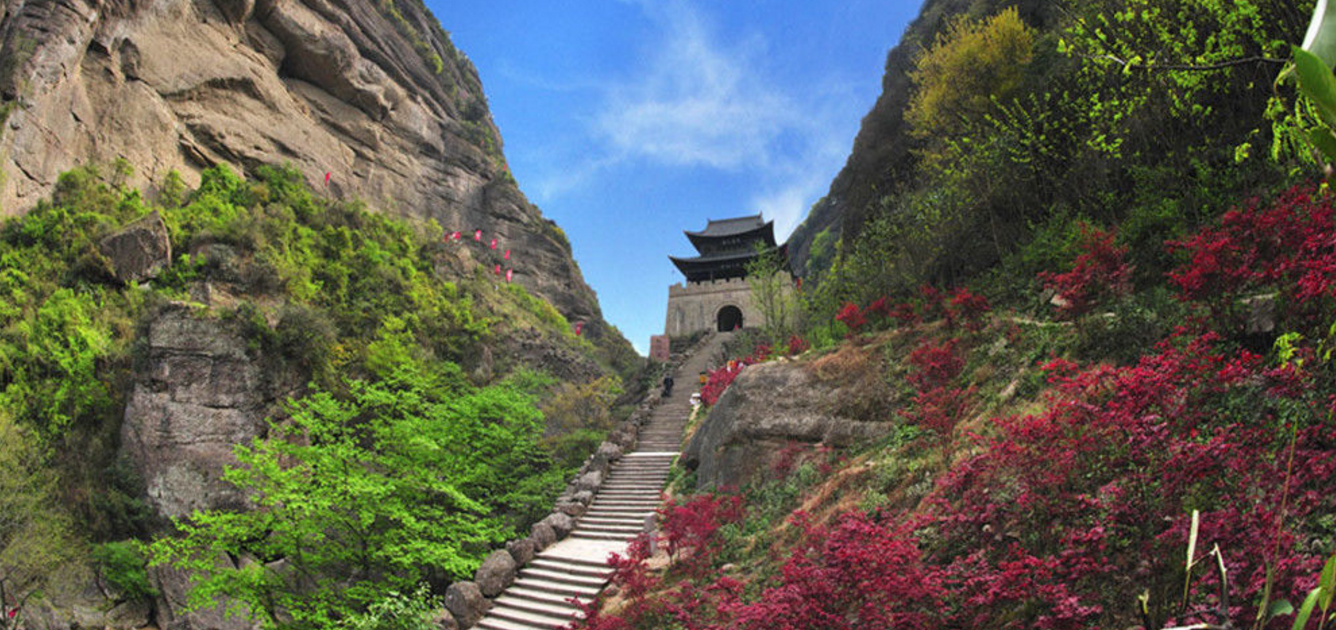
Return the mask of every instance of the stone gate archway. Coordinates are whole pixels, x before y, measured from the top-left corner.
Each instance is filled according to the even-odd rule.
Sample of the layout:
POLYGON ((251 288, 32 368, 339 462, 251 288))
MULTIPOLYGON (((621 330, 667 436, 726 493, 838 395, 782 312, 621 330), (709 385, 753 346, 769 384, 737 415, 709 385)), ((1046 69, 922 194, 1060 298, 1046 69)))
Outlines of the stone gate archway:
POLYGON ((717 330, 721 332, 731 331, 742 327, 744 323, 741 309, 733 305, 726 305, 719 310, 716 316, 717 324, 717 330))

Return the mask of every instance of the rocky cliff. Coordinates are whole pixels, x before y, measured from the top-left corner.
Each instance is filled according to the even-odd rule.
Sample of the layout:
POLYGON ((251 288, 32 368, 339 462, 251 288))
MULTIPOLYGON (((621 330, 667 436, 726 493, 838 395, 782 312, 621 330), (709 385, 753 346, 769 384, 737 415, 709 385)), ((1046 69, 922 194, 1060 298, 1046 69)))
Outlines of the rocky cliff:
POLYGON ((588 320, 586 336, 624 353, 630 346, 603 323, 596 298, 583 280, 563 233, 524 198, 508 171, 475 67, 452 44, 433 16, 415 0, 3 0, 0 13, 0 214, 22 214, 51 191, 60 173, 82 163, 124 160, 136 170, 127 183, 150 190, 174 169, 192 186, 202 169, 223 162, 245 171, 263 164, 292 164, 315 185, 338 197, 363 199, 371 208, 440 222, 443 227, 484 232, 512 249, 516 281, 553 303, 570 320, 588 320))

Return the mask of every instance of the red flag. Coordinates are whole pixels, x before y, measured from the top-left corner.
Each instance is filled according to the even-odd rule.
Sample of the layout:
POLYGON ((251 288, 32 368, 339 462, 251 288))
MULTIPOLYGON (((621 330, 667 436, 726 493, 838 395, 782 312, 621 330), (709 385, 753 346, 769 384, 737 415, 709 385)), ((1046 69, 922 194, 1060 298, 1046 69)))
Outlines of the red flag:
POLYGON ((324 182, 327 187, 329 185, 332 173, 327 171, 324 177, 324 182))
POLYGON ((497 275, 501 275, 502 269, 501 265, 498 263, 495 267, 495 274, 497 275))
POLYGON ((513 269, 507 269, 505 275, 507 283, 511 282, 513 275, 513 269))
POLYGON ((493 238, 491 241, 490 245, 490 249, 494 250, 497 249, 497 239, 493 238))
POLYGON ((505 260, 509 260, 510 258, 510 250, 508 249, 504 251, 503 259, 505 260))
POLYGON ((481 242, 482 238, 482 230, 478 228, 475 232, 475 241, 481 242))

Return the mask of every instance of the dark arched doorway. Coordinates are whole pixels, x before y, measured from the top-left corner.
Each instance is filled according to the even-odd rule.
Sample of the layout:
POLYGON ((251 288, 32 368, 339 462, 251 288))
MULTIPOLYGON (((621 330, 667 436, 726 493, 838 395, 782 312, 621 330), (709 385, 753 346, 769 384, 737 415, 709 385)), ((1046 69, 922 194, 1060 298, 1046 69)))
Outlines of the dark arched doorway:
POLYGON ((743 323, 743 315, 740 309, 736 306, 728 305, 719 310, 717 316, 717 329, 721 332, 731 331, 742 327, 743 323))

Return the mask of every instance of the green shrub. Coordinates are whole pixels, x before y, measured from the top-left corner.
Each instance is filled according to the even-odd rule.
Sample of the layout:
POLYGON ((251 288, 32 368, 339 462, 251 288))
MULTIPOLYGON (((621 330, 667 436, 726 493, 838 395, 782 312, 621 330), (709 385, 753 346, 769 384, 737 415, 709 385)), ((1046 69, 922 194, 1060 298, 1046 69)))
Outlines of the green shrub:
POLYGON ((158 594, 152 586, 147 575, 147 559, 144 554, 142 543, 131 540, 105 543, 94 546, 91 554, 99 579, 119 593, 122 599, 134 601, 149 601, 158 594))
POLYGON ((425 585, 420 587, 409 596, 393 590, 379 601, 371 605, 366 612, 351 616, 337 627, 343 630, 439 630, 440 626, 431 620, 442 607, 441 599, 431 596, 425 585))

